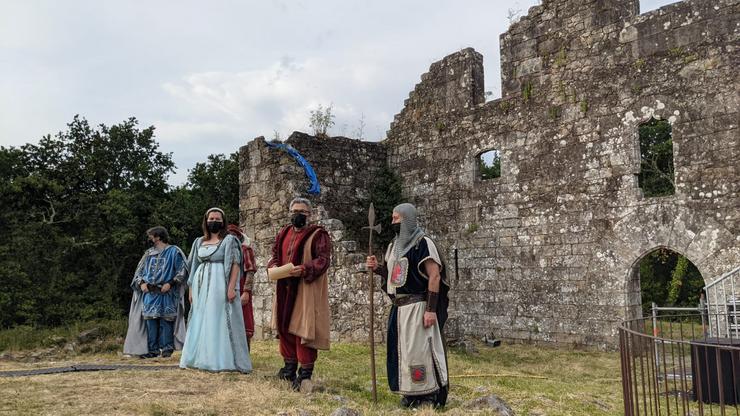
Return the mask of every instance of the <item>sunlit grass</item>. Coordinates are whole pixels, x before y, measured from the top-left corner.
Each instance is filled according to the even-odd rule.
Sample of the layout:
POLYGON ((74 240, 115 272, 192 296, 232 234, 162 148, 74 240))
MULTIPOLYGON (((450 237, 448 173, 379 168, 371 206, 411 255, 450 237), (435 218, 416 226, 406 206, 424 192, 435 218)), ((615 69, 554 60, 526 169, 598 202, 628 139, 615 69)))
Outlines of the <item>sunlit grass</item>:
MULTIPOLYGON (((384 346, 377 347, 378 404, 371 402, 369 346, 357 344, 333 344, 331 352, 320 352, 314 377, 322 387, 320 391, 307 395, 291 391, 286 384, 275 379, 274 375, 282 363, 275 341, 253 342, 252 356, 254 368, 253 374, 215 373, 187 370, 82 372, 17 378, 0 378, 0 414, 147 414, 151 415, 268 414, 286 413, 296 415, 302 410, 314 415, 330 414, 336 407, 345 406, 362 411, 365 415, 412 414, 398 406, 399 397, 389 392, 386 379, 384 346)), ((466 401, 494 393, 505 401, 520 415, 618 415, 623 414, 619 373, 619 359, 616 353, 576 351, 524 345, 504 345, 494 349, 479 344, 479 353, 469 354, 454 349, 450 351, 451 391, 445 414, 490 414, 483 410, 465 409, 466 401)), ((61 366, 76 363, 177 364, 179 353, 168 359, 143 360, 125 357, 119 352, 102 352, 93 354, 67 354, 45 362, 29 363, 0 360, 0 370, 61 366)), ((433 414, 432 409, 423 409, 413 414, 433 414)))

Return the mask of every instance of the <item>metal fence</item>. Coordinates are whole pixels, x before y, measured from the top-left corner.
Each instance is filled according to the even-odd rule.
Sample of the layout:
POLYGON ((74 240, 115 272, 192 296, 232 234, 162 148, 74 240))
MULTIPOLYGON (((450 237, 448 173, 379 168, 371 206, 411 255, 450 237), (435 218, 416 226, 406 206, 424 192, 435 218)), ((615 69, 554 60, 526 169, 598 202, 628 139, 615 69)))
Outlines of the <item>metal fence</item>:
POLYGON ((710 333, 716 337, 729 337, 740 338, 740 266, 716 279, 705 287, 706 299, 706 309, 710 316, 709 329, 710 333))
POLYGON ((652 316, 624 322, 619 329, 623 393, 626 415, 740 415, 740 339, 735 331, 720 331, 722 323, 730 321, 727 313, 711 313, 703 305, 698 308, 660 308, 654 305, 652 316))

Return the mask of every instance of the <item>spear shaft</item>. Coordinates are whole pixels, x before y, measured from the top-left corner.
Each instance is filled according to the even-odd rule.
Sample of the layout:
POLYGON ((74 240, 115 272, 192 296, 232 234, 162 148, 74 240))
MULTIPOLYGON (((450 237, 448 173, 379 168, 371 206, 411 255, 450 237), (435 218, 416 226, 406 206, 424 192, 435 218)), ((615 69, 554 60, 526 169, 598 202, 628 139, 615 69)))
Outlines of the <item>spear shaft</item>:
MULTIPOLYGON (((375 360, 374 324, 374 294, 375 288, 373 270, 368 267, 369 289, 369 301, 370 319, 369 338, 371 354, 371 367, 372 389, 372 395, 373 401, 377 403, 377 384, 375 360)), ((373 240, 373 232, 381 233, 381 224, 375 224, 375 212, 373 203, 371 203, 368 212, 368 227, 362 227, 369 229, 369 241, 368 256, 372 256, 373 240)))
MULTIPOLYGON (((369 279, 370 327, 369 339, 371 354, 371 367, 372 389, 372 397, 374 402, 377 402, 376 376, 375 353, 374 330, 374 290, 375 290, 373 270, 371 268, 368 272, 369 279)), ((373 229, 370 229, 369 242, 369 256, 372 256, 373 229)))

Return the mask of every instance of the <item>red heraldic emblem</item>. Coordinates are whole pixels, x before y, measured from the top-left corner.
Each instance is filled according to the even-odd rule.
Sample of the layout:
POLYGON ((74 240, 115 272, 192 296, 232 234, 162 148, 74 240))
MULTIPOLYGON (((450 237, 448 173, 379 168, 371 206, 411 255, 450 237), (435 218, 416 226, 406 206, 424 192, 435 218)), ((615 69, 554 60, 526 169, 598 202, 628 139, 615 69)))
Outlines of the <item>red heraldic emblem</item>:
POLYGON ((393 270, 392 277, 391 281, 395 284, 399 283, 401 279, 401 266, 398 264, 396 264, 393 270))
POLYGON ((426 369, 424 365, 421 365, 417 366, 412 366, 410 367, 411 373, 411 378, 414 383, 424 383, 426 380, 426 369))
POLYGON ((404 257, 396 262, 392 269, 390 280, 391 285, 398 287, 403 286, 406 282, 407 275, 408 271, 408 259, 404 257))

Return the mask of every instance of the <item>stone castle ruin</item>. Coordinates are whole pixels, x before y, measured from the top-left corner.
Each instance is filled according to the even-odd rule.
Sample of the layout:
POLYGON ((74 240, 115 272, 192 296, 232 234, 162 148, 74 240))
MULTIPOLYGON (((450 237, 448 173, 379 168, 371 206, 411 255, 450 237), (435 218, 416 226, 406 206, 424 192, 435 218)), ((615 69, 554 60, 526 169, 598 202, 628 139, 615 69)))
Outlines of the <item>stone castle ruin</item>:
MULTIPOLYGON (((640 282, 634 266, 648 253, 661 246, 682 254, 695 264, 707 282, 740 265, 740 142, 739 134, 740 0, 686 0, 640 15, 638 0, 545 0, 501 36, 502 98, 485 103, 481 54, 466 48, 433 64, 410 94, 383 141, 375 143, 342 138, 316 138, 295 132, 287 141, 314 167, 322 190, 311 198, 335 241, 330 288, 334 339, 359 340, 367 338, 367 277, 362 272, 366 248, 347 238, 346 218, 366 214, 372 177, 386 165, 402 179, 404 200, 418 205, 422 224, 444 250, 451 287, 449 332, 454 336, 482 336, 489 333, 507 339, 615 348, 618 322, 640 315, 640 282), (653 119, 668 120, 672 132, 675 193, 668 196, 646 197, 638 184, 640 165, 639 126, 653 119), (494 149, 500 158, 500 176, 485 180, 478 157, 494 149)), ((287 220, 287 203, 310 187, 303 169, 289 154, 269 147, 261 137, 240 148, 241 219, 254 241, 259 264, 266 264, 276 232, 287 220)), ((269 336, 272 286, 261 269, 255 287, 255 312, 259 335, 269 336)), ((386 300, 376 295, 380 338, 386 300)))

